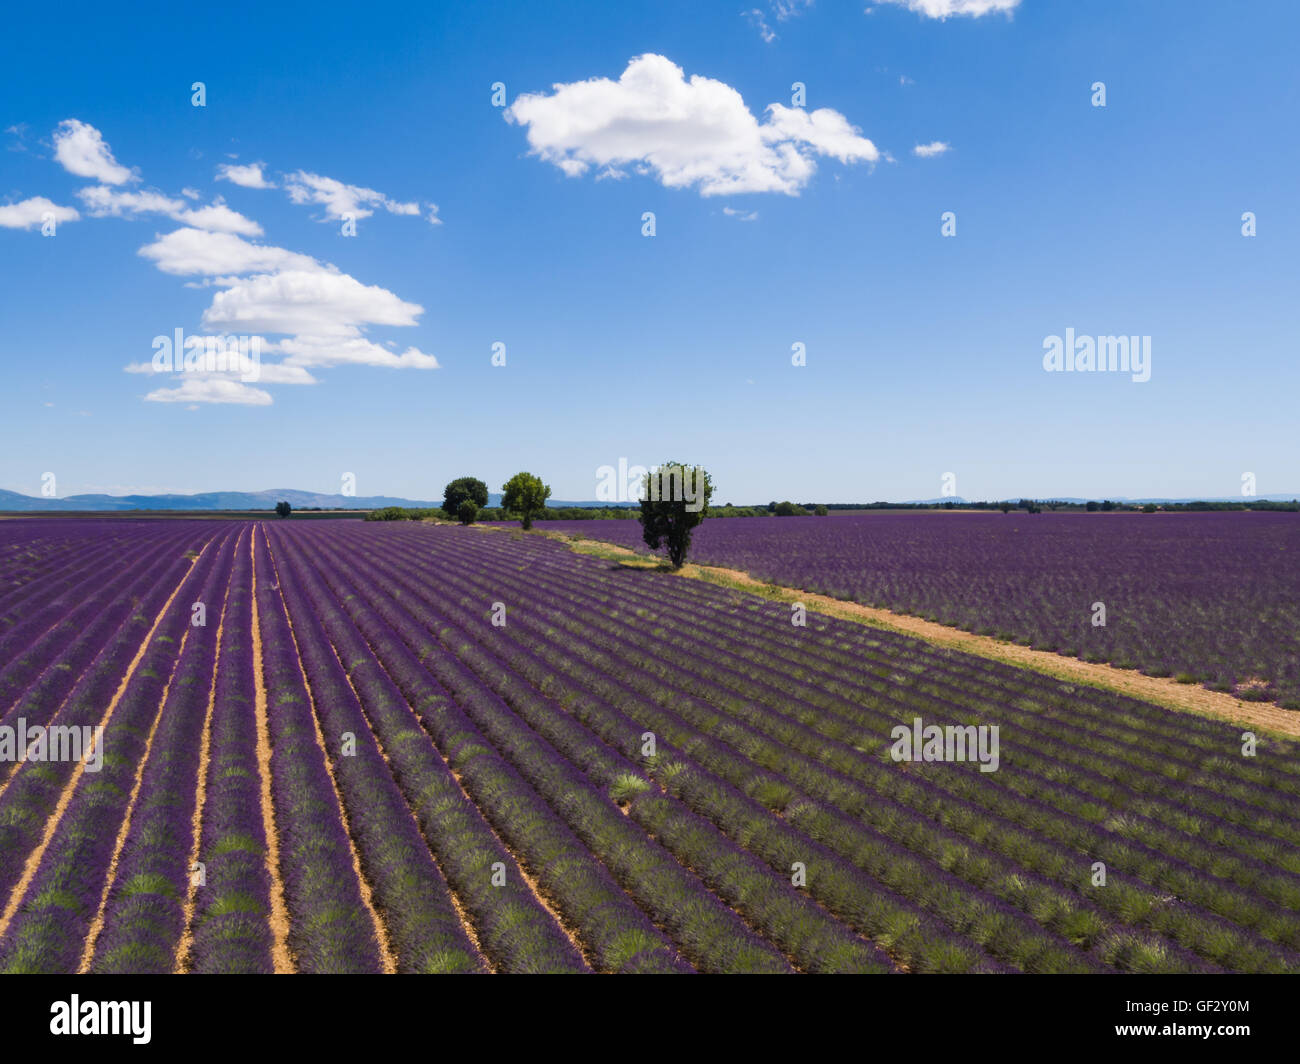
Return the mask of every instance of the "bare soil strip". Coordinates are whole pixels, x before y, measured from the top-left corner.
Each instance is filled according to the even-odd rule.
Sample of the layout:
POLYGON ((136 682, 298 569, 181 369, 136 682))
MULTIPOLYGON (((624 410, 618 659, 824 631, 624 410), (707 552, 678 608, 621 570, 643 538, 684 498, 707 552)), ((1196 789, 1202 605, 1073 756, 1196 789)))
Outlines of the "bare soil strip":
MULTIPOLYGON (((787 603, 801 602, 808 610, 926 640, 931 643, 1052 676, 1060 680, 1100 688, 1179 711, 1225 720, 1240 726, 1294 739, 1300 738, 1300 714, 1269 703, 1248 703, 1225 693, 1100 663, 1093 663, 979 635, 887 609, 868 606, 796 588, 761 581, 740 570, 687 563, 676 575, 703 581, 787 603)), ((610 558, 630 567, 657 568, 661 563, 627 548, 597 540, 570 538, 568 534, 543 531, 543 535, 560 540, 577 552, 610 558)))
MULTIPOLYGON (((28 857, 22 875, 12 891, 4 911, 0 916, 0 938, 5 934, 27 891, 83 775, 89 750, 72 773, 47 821, 41 841, 28 857)), ((131 680, 153 639, 154 634, 192 573, 198 561, 211 545, 211 538, 190 562, 190 566, 161 608, 127 668, 100 721, 100 727, 106 729, 131 680)))
MULTIPOLYGON (((210 768, 211 726, 215 708, 216 689, 223 643, 224 621, 233 582, 233 570, 225 591, 215 639, 214 663, 200 746, 195 802, 191 825, 193 840, 187 865, 188 883, 182 914, 182 932, 174 958, 173 972, 179 974, 188 972, 193 938, 193 917, 197 896, 197 887, 193 875, 200 851, 203 816, 206 799, 206 782, 210 768)), ((244 534, 241 530, 235 549, 236 557, 244 534)))
POLYGON ((171 686, 184 651, 191 629, 187 628, 183 634, 171 671, 160 695, 157 711, 152 722, 136 772, 125 815, 118 831, 108 869, 97 908, 84 944, 77 974, 87 974, 97 942, 103 927, 107 902, 112 888, 116 880, 121 854, 130 830, 145 772, 152 751, 153 743, 165 709, 171 686))
MULTIPOLYGON (((446 756, 420 721, 419 716, 409 702, 403 699, 403 703, 410 714, 413 727, 427 737, 435 754, 441 759, 466 802, 479 813, 483 823, 501 847, 514 861, 523 881, 539 905, 554 921, 556 925, 574 947, 592 971, 599 970, 594 954, 587 948, 574 930, 568 926, 557 910, 548 900, 535 878, 528 873, 522 859, 501 837, 486 815, 467 792, 460 774, 452 767, 446 756)), ((396 687, 396 681, 379 655, 363 634, 359 632, 375 661, 396 687)))
POLYGON ((295 659, 310 701, 316 742, 323 758, 336 801, 363 903, 373 923, 384 973, 395 974, 397 970, 397 961, 388 930, 374 903, 372 888, 363 871, 332 760, 325 742, 314 692, 303 667, 293 622, 283 595, 279 590, 280 574, 270 542, 267 537, 267 550, 275 574, 276 588, 285 616, 295 651, 295 659))
POLYGON ((483 948, 475 928, 462 902, 443 869, 437 854, 421 827, 419 819, 397 780, 388 755, 346 667, 343 663, 336 646, 326 631, 327 642, 357 702, 358 708, 378 751, 404 800, 404 805, 418 833, 428 847, 431 858, 447 890, 449 898, 465 933, 482 962, 489 972, 495 974, 497 970, 491 959, 483 948))
POLYGON ((293 973, 296 967, 287 945, 289 922, 280 871, 279 842, 276 830, 270 776, 271 748, 267 711, 267 700, 263 669, 263 659, 257 596, 257 577, 255 551, 256 529, 255 525, 250 537, 251 581, 251 638, 254 659, 256 728, 258 737, 256 749, 261 787, 261 804, 264 832, 267 844, 266 865, 271 880, 269 925, 272 935, 272 955, 273 969, 276 974, 293 973))

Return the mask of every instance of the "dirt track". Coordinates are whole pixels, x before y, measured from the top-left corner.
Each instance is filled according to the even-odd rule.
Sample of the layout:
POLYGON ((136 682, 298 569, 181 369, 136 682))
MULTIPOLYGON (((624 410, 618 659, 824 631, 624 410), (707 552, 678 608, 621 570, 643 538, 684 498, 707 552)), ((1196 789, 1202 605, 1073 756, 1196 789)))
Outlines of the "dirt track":
MULTIPOLYGON (((801 602, 808 608, 830 616, 887 629, 997 661, 1048 674, 1066 681, 1103 688, 1180 711, 1227 720, 1242 726, 1300 739, 1300 713, 1284 710, 1272 703, 1248 703, 1227 694, 1101 663, 1092 663, 979 635, 911 616, 789 587, 763 582, 742 571, 720 567, 686 564, 677 575, 753 593, 781 602, 801 602)), ((617 558, 624 564, 648 568, 660 564, 635 551, 602 541, 586 539, 574 540, 562 533, 543 532, 580 552, 617 558)))

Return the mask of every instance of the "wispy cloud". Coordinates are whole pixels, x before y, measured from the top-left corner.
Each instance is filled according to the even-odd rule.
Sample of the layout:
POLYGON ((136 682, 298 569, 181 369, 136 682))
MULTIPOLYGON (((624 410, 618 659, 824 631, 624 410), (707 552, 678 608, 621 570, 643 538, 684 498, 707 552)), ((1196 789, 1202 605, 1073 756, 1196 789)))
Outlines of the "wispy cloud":
POLYGON ((189 207, 184 200, 170 197, 156 190, 129 191, 102 185, 96 185, 80 189, 77 194, 86 207, 89 214, 95 217, 126 217, 151 214, 160 214, 191 226, 208 230, 252 236, 262 235, 261 225, 226 206, 223 199, 219 197, 210 205, 197 209, 189 207))
POLYGON ((888 4, 905 7, 928 18, 943 20, 955 16, 978 17, 994 13, 1004 13, 1009 15, 1020 5, 1020 0, 873 0, 877 5, 888 4))
POLYGON ((222 180, 230 182, 242 187, 253 189, 265 189, 276 188, 275 184, 267 179, 264 174, 264 164, 260 162, 245 164, 222 164, 217 167, 216 180, 222 180))
POLYGON ((761 9, 755 8, 742 13, 747 20, 753 25, 765 43, 770 43, 776 39, 777 35, 767 22, 764 13, 761 9))
POLYGON ((173 388, 158 388, 146 394, 143 399, 150 402, 205 404, 229 404, 267 406, 273 404, 272 396, 265 390, 240 381, 220 378, 189 376, 173 388))
POLYGON ((372 216, 376 207, 397 215, 417 216, 421 213, 419 203, 397 201, 373 189, 347 184, 336 179, 300 170, 285 176, 285 187, 293 202, 318 204, 324 207, 325 213, 323 220, 360 219, 372 216))
POLYGON ((946 142, 936 140, 927 144, 918 144, 913 149, 913 154, 918 157, 923 158, 930 158, 940 156, 951 150, 951 146, 946 142))

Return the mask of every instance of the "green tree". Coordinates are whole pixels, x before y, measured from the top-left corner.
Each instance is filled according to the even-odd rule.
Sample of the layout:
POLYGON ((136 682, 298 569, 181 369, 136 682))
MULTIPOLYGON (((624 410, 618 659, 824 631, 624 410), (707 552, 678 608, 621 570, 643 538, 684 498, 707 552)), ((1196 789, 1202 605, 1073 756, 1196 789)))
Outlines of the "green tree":
POLYGON ((827 516, 829 512, 827 506, 823 504, 818 504, 815 508, 814 512, 816 516, 827 516))
POLYGON ((479 506, 473 499, 467 498, 461 501, 457 508, 457 517, 462 525, 469 525, 473 523, 477 517, 479 512, 479 506))
POLYGON ((1004 515, 1010 511, 1011 507, 1010 503, 1004 501, 998 504, 999 509, 1004 515))
POLYGON ((677 462, 667 462, 645 475, 642 482, 640 513, 644 542, 653 550, 665 545, 673 569, 680 569, 686 559, 693 530, 707 517, 713 486, 710 475, 701 467, 689 467, 677 462))
POLYGON ((502 508, 520 518, 523 529, 528 530, 535 516, 543 511, 551 492, 550 486, 544 485, 539 477, 527 472, 519 472, 503 485, 502 508))
POLYGON ((488 505, 488 487, 483 481, 472 477, 460 477, 447 484, 444 491, 443 511, 449 519, 457 519, 460 503, 467 499, 474 501, 477 507, 482 508, 488 505))
POLYGON ((1086 512, 1097 512, 1099 508, 1098 502, 1089 500, 1086 504, 1086 512))
POLYGON ((275 507, 275 512, 279 518, 288 518, 292 510, 291 504, 287 501, 278 501, 275 507))

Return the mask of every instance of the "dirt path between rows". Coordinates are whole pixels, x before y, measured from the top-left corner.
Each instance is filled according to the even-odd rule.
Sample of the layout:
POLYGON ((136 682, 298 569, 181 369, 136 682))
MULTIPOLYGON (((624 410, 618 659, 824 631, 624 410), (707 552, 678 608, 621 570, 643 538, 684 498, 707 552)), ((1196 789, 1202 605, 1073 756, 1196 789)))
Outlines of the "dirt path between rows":
POLYGON ((279 839, 275 821, 271 779, 272 748, 269 731, 267 697, 263 668, 263 655, 257 593, 257 572, 255 547, 257 528, 254 524, 249 543, 250 558, 251 638, 255 684, 256 753, 261 787, 261 807, 266 847, 265 862, 270 880, 270 911, 268 922, 272 935, 271 955, 275 974, 293 973, 297 968, 288 946, 289 926, 288 912, 280 870, 279 839))
MULTIPOLYGON (((1101 663, 1093 663, 976 634, 909 615, 794 588, 761 581, 740 570, 687 563, 675 576, 703 581, 787 603, 799 602, 810 610, 840 619, 886 629, 992 660, 1050 675, 1060 680, 1101 688, 1176 710, 1219 719, 1292 739, 1300 739, 1300 713, 1284 710, 1272 703, 1252 703, 1196 685, 1181 684, 1169 677, 1155 677, 1101 663)), ((540 534, 561 541, 577 552, 616 559, 620 564, 641 568, 656 568, 662 563, 630 549, 602 541, 542 530, 540 534)))
POLYGON ((172 667, 159 698, 158 707, 146 738, 144 748, 138 763, 124 816, 116 834, 113 851, 101 890, 98 906, 86 936, 77 970, 77 974, 87 974, 105 923, 107 906, 112 888, 117 882, 122 853, 133 825, 145 774, 148 767, 156 736, 163 720, 172 686, 181 663, 192 627, 187 627, 181 638, 172 667))
MULTIPOLYGON (((234 581, 235 564, 232 559, 232 568, 223 596, 216 634, 208 696, 201 735, 194 804, 191 816, 191 845, 186 868, 187 888, 182 908, 181 933, 174 952, 172 973, 189 973, 194 932, 194 917, 198 887, 195 873, 199 866, 211 755, 212 726, 215 710, 217 685, 224 637, 224 625, 234 581)), ((240 530, 236 539, 235 554, 237 558, 245 531, 240 530)))

